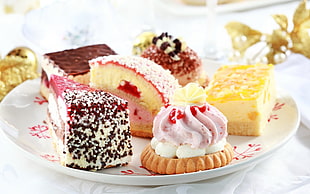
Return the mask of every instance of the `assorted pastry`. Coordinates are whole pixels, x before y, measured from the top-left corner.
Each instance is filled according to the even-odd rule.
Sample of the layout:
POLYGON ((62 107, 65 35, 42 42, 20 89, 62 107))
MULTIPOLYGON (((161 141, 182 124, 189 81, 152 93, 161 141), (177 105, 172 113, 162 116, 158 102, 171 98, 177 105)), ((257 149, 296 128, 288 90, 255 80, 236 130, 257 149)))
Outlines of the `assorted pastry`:
POLYGON ((164 68, 170 70, 171 74, 177 78, 180 85, 184 86, 189 83, 193 82, 197 82, 203 86, 207 86, 209 80, 204 70, 201 58, 198 55, 194 50, 187 46, 187 44, 182 39, 178 38, 174 38, 166 32, 158 36, 155 36, 152 40, 152 44, 143 51, 141 55, 142 57, 147 58, 153 61, 164 68))
POLYGON ((49 91, 49 79, 52 74, 63 76, 76 81, 83 84, 89 84, 89 73, 90 69, 88 61, 94 58, 101 56, 116 55, 117 53, 113 50, 106 44, 98 44, 96 45, 92 45, 71 49, 56 52, 48 53, 44 54, 41 61, 42 72, 41 77, 41 86, 40 91, 43 97, 48 99, 49 91))
POLYGON ((47 117, 46 121, 49 127, 55 149, 63 166, 84 170, 95 171, 107 168, 126 165, 131 162, 133 154, 132 136, 148 138, 150 142, 143 150, 140 156, 142 166, 151 171, 161 174, 176 174, 193 172, 217 168, 227 165, 231 162, 234 154, 231 146, 227 141, 228 135, 257 136, 262 135, 276 98, 276 92, 273 65, 258 64, 254 65, 223 65, 218 69, 210 80, 205 74, 202 62, 197 53, 187 46, 185 42, 166 33, 159 36, 152 34, 150 44, 144 46, 139 56, 127 56, 119 55, 106 44, 91 45, 67 50, 44 54, 41 63, 42 69, 40 91, 43 97, 48 100, 47 117))
POLYGON ((63 76, 51 75, 49 81, 49 95, 47 113, 47 121, 52 137, 55 148, 60 158, 60 163, 65 166, 79 169, 95 171, 100 169, 128 164, 131 160, 133 154, 129 121, 129 110, 127 101, 104 91, 95 89, 83 84, 78 83, 63 76))
POLYGON ((169 98, 173 93, 175 89, 179 87, 177 80, 173 77, 169 71, 163 68, 152 61, 138 56, 128 56, 113 55, 105 57, 99 57, 89 61, 90 69, 90 86, 95 88, 102 89, 118 96, 128 101, 130 113, 129 114, 131 131, 132 135, 140 137, 147 137, 151 138, 153 136, 152 132, 153 120, 155 116, 159 111, 162 106, 169 102, 169 98))
POLYGON ((215 74, 207 89, 207 101, 218 108, 228 119, 228 134, 235 135, 258 136, 262 134, 276 100, 276 88, 274 74, 274 65, 254 64, 256 65, 225 65, 220 67, 215 74))
POLYGON ((207 103, 205 90, 194 83, 190 83, 182 88, 176 89, 173 97, 171 103, 162 108, 155 118, 153 128, 154 137, 152 139, 150 144, 145 147, 141 154, 141 164, 147 169, 160 174, 177 174, 193 172, 221 167, 230 163, 233 157, 234 152, 230 144, 226 141, 227 133, 227 118, 218 109, 207 103))

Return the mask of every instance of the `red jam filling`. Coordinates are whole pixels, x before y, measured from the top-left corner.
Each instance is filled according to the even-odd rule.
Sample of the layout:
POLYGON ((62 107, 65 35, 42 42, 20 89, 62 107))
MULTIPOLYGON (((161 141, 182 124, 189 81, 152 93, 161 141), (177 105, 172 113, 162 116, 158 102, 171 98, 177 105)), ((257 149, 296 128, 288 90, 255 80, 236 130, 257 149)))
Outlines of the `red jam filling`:
POLYGON ((124 80, 122 80, 117 88, 118 89, 130 94, 133 96, 137 97, 138 98, 142 97, 141 96, 141 93, 137 87, 128 81, 124 80))

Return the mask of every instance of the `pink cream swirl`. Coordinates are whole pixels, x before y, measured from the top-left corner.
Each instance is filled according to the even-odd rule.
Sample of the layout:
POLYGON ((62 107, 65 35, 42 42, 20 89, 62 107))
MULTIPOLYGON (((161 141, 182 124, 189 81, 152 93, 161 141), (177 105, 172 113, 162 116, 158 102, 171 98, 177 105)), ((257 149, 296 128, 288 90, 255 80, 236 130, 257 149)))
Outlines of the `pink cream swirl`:
POLYGON ((204 148, 210 145, 218 142, 223 139, 227 137, 227 120, 225 116, 217 109, 208 103, 204 103, 203 105, 197 105, 177 106, 171 105, 167 107, 162 107, 160 111, 154 120, 153 125, 153 132, 154 136, 158 141, 165 142, 169 142, 177 146, 185 144, 189 144, 193 148, 204 148))

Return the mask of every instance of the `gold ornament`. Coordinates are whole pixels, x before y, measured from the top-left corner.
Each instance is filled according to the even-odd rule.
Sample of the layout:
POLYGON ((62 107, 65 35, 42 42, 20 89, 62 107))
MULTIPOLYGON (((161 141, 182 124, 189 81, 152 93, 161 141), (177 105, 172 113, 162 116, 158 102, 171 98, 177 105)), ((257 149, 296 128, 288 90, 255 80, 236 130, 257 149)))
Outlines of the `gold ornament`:
POLYGON ((229 22, 225 27, 227 31, 231 38, 232 45, 234 52, 232 60, 236 60, 245 59, 247 63, 255 63, 260 62, 276 64, 284 61, 291 52, 303 54, 310 59, 310 37, 309 33, 310 29, 310 10, 306 9, 306 0, 302 0, 297 8, 294 13, 293 18, 293 28, 291 31, 288 29, 289 23, 287 16, 280 14, 276 14, 272 16, 274 20, 280 28, 274 29, 271 34, 263 33, 248 26, 244 24, 237 22, 229 22), (252 57, 248 58, 245 56, 247 51, 249 51, 252 47, 256 48, 256 53, 252 57), (256 46, 259 44, 263 45, 258 50, 256 46))
POLYGON ((4 59, 0 59, 0 102, 5 96, 5 95, 18 85, 27 80, 36 78, 40 75, 37 72, 37 59, 35 53, 31 50, 25 47, 19 47, 15 49, 9 52, 9 53, 4 59))
POLYGON ((27 62, 31 63, 31 67, 33 71, 37 71, 38 63, 37 57, 34 51, 29 48, 25 47, 16 47, 7 54, 6 57, 10 57, 14 56, 19 57, 23 59, 29 61, 27 62))

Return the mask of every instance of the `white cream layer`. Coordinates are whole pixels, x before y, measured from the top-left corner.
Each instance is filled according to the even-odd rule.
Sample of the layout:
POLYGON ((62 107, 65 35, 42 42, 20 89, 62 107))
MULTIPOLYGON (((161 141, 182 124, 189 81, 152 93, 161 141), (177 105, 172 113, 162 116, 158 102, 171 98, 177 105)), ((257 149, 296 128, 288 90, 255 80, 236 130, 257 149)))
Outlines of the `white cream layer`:
POLYGON ((219 151, 224 150, 224 146, 226 145, 226 138, 224 138, 218 142, 210 145, 205 148, 191 148, 191 145, 187 144, 177 146, 171 143, 167 142, 162 142, 158 141, 154 136, 151 141, 151 147, 154 149, 156 154, 162 156, 160 157, 172 158, 176 158, 174 157, 181 158, 188 158, 192 157, 203 156, 207 154, 214 153, 219 151))

